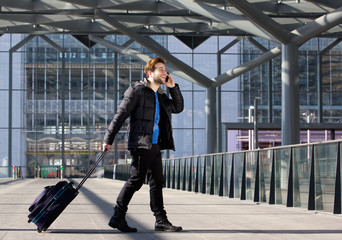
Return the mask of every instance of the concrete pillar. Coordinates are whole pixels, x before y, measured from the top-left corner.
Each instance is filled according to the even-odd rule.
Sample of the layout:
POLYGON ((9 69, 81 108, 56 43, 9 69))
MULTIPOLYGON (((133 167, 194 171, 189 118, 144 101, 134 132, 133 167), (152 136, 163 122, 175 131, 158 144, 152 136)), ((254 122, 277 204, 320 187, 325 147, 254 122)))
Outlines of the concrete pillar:
POLYGON ((282 145, 296 144, 300 143, 299 104, 299 88, 298 65, 298 46, 294 43, 290 43, 282 46, 282 126, 281 130, 282 134, 282 145))

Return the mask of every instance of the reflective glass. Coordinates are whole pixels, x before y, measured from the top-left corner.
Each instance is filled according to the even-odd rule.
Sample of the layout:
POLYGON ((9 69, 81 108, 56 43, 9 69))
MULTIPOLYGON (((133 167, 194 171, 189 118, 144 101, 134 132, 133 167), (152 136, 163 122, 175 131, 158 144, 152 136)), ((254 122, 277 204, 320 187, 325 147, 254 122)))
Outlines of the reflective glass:
POLYGON ((252 200, 254 199, 255 183, 256 178, 257 158, 257 154, 259 154, 259 152, 257 151, 255 152, 246 152, 246 200, 252 200))
POLYGON ((244 160, 244 153, 237 153, 235 154, 234 155, 234 198, 239 198, 241 197, 242 181, 243 170, 244 160))
POLYGON ((328 144, 320 144, 315 147, 315 157, 314 155, 315 163, 315 208, 317 210, 332 212, 333 211, 335 184, 336 171, 337 149, 338 143, 330 143, 328 144))
POLYGON ((180 187, 178 188, 181 190, 185 190, 186 188, 186 159, 184 158, 180 158, 182 159, 179 159, 180 168, 179 183, 180 187))
MULTIPOLYGON (((198 171, 197 167, 198 157, 191 157, 191 166, 190 170, 191 174, 191 187, 189 186, 190 187, 188 188, 192 188, 188 190, 194 192, 196 191, 196 186, 198 187, 198 184, 196 183, 197 179, 197 171, 198 171)), ((198 190, 197 188, 197 193, 198 191, 198 190)))
POLYGON ((204 176, 204 171, 205 167, 206 157, 202 155, 202 156, 199 157, 198 162, 199 169, 198 178, 198 192, 202 193, 206 193, 206 186, 204 176))
POLYGON ((223 196, 229 196, 230 192, 231 180, 231 176, 232 162, 233 154, 224 154, 223 157, 223 177, 223 196))
POLYGON ((180 189, 181 185, 180 187, 180 170, 181 172, 180 165, 180 159, 175 159, 174 163, 175 165, 174 164, 175 170, 175 187, 176 189, 180 189))
POLYGON ((189 158, 186 158, 185 161, 185 183, 183 184, 184 186, 184 190, 190 191, 190 190, 192 186, 189 184, 191 183, 190 180, 190 173, 192 174, 191 164, 191 160, 193 159, 189 158))
POLYGON ((310 181, 312 154, 312 146, 305 146, 299 147, 294 148, 293 161, 293 186, 294 206, 297 207, 308 208, 309 191, 310 181))
POLYGON ((272 150, 267 150, 263 151, 260 151, 259 162, 260 166, 259 171, 259 201, 262 202, 269 202, 270 192, 271 177, 272 169, 272 154, 273 154, 272 150))
POLYGON ((209 194, 215 190, 211 188, 214 188, 215 184, 215 178, 214 180, 213 176, 214 160, 214 156, 210 155, 211 156, 206 156, 206 162, 205 173, 206 179, 205 177, 206 187, 206 193, 209 194))
POLYGON ((175 161, 177 160, 170 160, 170 166, 169 164, 170 170, 170 188, 176 189, 174 188, 176 188, 175 183, 176 179, 176 175, 175 170, 176 170, 175 165, 175 161))
POLYGON ((214 169, 214 193, 215 195, 219 195, 220 191, 220 187, 221 179, 223 176, 221 176, 222 174, 221 175, 223 165, 222 164, 223 159, 223 155, 221 154, 213 156, 215 160, 214 169))
POLYGON ((291 148, 282 148, 280 149, 276 149, 275 152, 275 203, 278 204, 286 205, 287 201, 288 181, 290 161, 291 148))

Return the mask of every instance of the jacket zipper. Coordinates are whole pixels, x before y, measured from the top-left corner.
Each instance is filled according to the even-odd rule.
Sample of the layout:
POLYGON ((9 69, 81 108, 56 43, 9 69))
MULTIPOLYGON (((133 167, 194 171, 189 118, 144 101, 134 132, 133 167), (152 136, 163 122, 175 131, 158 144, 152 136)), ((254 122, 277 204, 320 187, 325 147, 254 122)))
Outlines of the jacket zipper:
POLYGON ((140 170, 140 160, 141 158, 139 154, 138 159, 138 173, 140 170))

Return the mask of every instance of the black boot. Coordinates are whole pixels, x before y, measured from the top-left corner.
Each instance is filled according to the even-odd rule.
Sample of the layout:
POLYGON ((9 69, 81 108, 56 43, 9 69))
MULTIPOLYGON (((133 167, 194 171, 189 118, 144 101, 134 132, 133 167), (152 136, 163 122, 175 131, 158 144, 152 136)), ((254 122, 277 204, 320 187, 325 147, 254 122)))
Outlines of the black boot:
POLYGON ((157 220, 155 224, 155 231, 164 231, 173 232, 177 232, 182 230, 182 227, 180 226, 174 226, 169 222, 167 218, 164 219, 158 220, 157 220))
POLYGON ((117 228, 119 231, 124 232, 137 232, 137 229, 129 226, 128 225, 125 219, 125 213, 122 213, 115 209, 114 215, 113 215, 108 224, 109 226, 113 228, 117 228))

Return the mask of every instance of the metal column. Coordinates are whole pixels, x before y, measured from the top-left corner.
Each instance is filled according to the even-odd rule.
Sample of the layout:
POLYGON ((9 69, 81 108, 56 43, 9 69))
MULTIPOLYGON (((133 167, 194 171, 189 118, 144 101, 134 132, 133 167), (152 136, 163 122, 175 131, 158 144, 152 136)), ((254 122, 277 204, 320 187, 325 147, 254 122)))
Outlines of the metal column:
POLYGON ((213 88, 208 88, 206 91, 207 95, 206 96, 205 109, 207 122, 206 120, 206 126, 207 146, 207 153, 213 153, 217 152, 217 146, 216 142, 217 138, 216 139, 217 134, 216 129, 216 88, 211 87, 213 88))
POLYGON ((298 66, 298 47, 295 43, 291 43, 286 45, 282 45, 282 131, 282 145, 298 144, 300 141, 299 110, 299 89, 298 66))
POLYGON ((8 98, 8 175, 11 176, 12 172, 12 143, 12 135, 13 125, 12 121, 13 109, 12 103, 13 85, 13 53, 23 46, 35 37, 36 36, 30 35, 24 39, 9 50, 9 78, 8 93, 9 91, 8 98))

